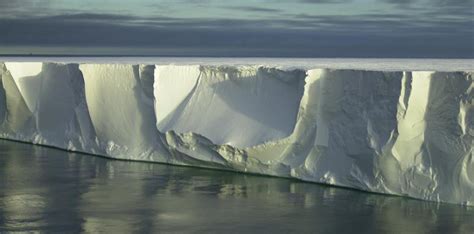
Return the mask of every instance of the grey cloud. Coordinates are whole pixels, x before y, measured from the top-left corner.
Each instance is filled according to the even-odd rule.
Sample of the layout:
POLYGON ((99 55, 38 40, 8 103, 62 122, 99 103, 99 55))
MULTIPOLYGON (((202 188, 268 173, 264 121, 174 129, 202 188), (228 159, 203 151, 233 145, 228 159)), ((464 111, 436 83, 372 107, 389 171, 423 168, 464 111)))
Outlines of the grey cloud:
POLYGON ((50 13, 50 9, 49 9, 51 1, 49 0, 20 0, 22 1, 16 0, 0 0, 0 18, 9 17, 21 17, 24 15, 38 15, 50 13))
POLYGON ((35 17, 30 20, 53 20, 55 19, 63 21, 92 21, 104 21, 112 23, 124 23, 136 21, 170 21, 177 20, 177 18, 167 17, 158 17, 160 16, 152 17, 142 17, 130 15, 112 14, 108 14, 86 13, 78 13, 74 14, 66 14, 47 17, 35 17))
POLYGON ((299 0, 299 2, 306 3, 314 4, 329 3, 345 3, 353 1, 351 0, 299 0))
POLYGON ((432 1, 439 5, 462 5, 474 7, 474 1, 472 0, 434 0, 432 1))
POLYGON ((26 7, 34 7, 47 6, 50 4, 50 0, 5 0, 0 0, 0 8, 5 9, 13 8, 26 7))
MULTIPOLYGON (((334 4, 349 3, 355 1, 353 0, 297 0, 293 2, 295 3, 293 4, 334 4)), ((263 2, 268 4, 281 3, 286 3, 289 1, 285 0, 262 0, 263 2)))
POLYGON ((402 5, 407 4, 411 4, 420 0, 382 0, 380 1, 385 2, 393 4, 400 4, 402 5))
MULTIPOLYGON (((69 14, 54 16, 48 17, 46 18, 52 19, 56 19, 69 21, 71 20, 75 21, 90 20, 95 20, 120 21, 124 21, 133 20, 137 19, 137 17, 128 15, 110 14, 105 14, 85 13, 78 13, 76 14, 69 14)), ((43 19, 45 18, 41 18, 39 19, 43 19)))
POLYGON ((250 12, 268 12, 270 13, 281 12, 281 10, 269 8, 259 7, 241 6, 234 6, 232 7, 224 7, 222 8, 229 9, 238 10, 250 12))
POLYGON ((5 0, 0 0, 0 7, 4 9, 6 8, 10 8, 19 6, 21 6, 19 5, 23 3, 19 1, 5 0))
POLYGON ((31 46, 119 46, 123 47, 176 48, 180 50, 191 51, 203 56, 295 56, 336 57, 340 56, 365 57, 437 57, 474 57, 473 50, 465 50, 471 46, 472 32, 470 22, 423 22, 428 26, 422 27, 392 20, 371 20, 372 16, 355 18, 336 16, 301 16, 302 19, 288 20, 246 20, 228 19, 224 20, 214 19, 188 19, 161 17, 146 18, 116 15, 103 15, 80 14, 28 19, 0 19, 0 31, 6 32, 0 39, 0 46, 26 45, 31 46), (141 25, 130 25, 127 21, 142 21, 141 25))
MULTIPOLYGON (((234 9, 245 12, 261 13, 265 16, 258 19, 219 19, 210 17, 206 18, 184 18, 161 16, 148 17, 131 14, 101 14, 90 12, 84 12, 65 14, 55 10, 55 15, 46 17, 34 14, 27 14, 20 17, 2 17, 2 11, 10 11, 21 10, 16 1, 0 0, 0 29, 3 33, 0 39, 0 46, 54 46, 105 47, 109 46, 126 47, 156 48, 167 49, 173 53, 180 50, 186 55, 193 53, 200 55, 241 56, 260 56, 367 57, 474 57, 474 23, 472 19, 472 7, 462 7, 470 4, 472 0, 452 0, 455 7, 437 7, 447 3, 442 0, 435 0, 430 4, 434 6, 421 9, 416 8, 417 0, 400 0, 410 5, 410 10, 386 14, 378 13, 351 15, 324 15, 290 14, 284 11, 267 7, 226 7, 226 9, 234 9)), ((309 3, 338 3, 351 0, 322 0, 318 1, 300 0, 309 3)), ((190 0, 180 0, 202 4, 198 1, 190 0)))
POLYGON ((440 10, 443 10, 443 8, 470 8, 472 13, 474 13, 474 0, 419 0, 379 0, 379 1, 388 3, 396 5, 403 7, 410 6, 417 6, 418 8, 419 9, 436 8, 440 10))

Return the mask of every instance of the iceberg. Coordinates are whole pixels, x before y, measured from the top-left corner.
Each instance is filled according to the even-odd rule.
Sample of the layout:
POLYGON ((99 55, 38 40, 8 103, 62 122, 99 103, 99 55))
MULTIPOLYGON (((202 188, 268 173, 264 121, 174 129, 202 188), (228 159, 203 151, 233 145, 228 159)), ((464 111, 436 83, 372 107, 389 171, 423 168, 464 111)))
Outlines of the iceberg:
POLYGON ((473 155, 474 125, 474 88, 472 70, 437 70, 427 71, 395 69, 311 68, 307 64, 301 67, 242 64, 162 64, 40 62, 6 62, 0 62, 0 137, 119 159, 155 162, 219 169, 292 178, 379 193, 406 196, 419 199, 467 205, 474 205, 474 159, 473 155))

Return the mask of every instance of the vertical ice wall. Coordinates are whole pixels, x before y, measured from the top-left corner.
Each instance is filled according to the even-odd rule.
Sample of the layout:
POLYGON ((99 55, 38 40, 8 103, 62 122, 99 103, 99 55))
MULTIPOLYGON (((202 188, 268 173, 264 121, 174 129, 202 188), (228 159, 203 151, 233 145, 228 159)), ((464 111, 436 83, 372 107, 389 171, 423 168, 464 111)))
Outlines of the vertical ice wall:
POLYGON ((298 70, 287 72, 269 68, 249 67, 238 69, 231 67, 208 67, 158 66, 155 73, 155 96, 156 100, 155 111, 157 115, 158 129, 163 132, 173 130, 180 133, 191 132, 200 134, 208 138, 216 144, 227 144, 241 148, 256 145, 290 135, 294 127, 299 104, 303 92, 304 78, 304 72, 298 70))
POLYGON ((83 74, 85 86, 85 94, 93 127, 97 136, 97 141, 101 149, 105 149, 105 154, 120 158, 153 161, 167 161, 168 157, 166 150, 161 144, 159 133, 154 126, 155 120, 153 108, 153 100, 146 91, 147 87, 142 86, 142 81, 147 79, 144 77, 140 78, 140 70, 138 65, 108 65, 84 64, 79 66, 83 74))
POLYGON ((32 123, 32 113, 28 108, 24 99, 17 85, 12 76, 8 70, 5 64, 2 64, 2 79, 3 95, 4 99, 2 101, 3 107, 2 109, 6 112, 2 115, 4 116, 2 124, 4 131, 1 132, 4 134, 22 134, 23 131, 27 131, 30 132, 34 131, 32 123))
POLYGON ((8 115, 4 126, 13 137, 26 137, 30 141, 69 149, 84 150, 84 148, 91 150, 91 142, 94 136, 91 127, 83 92, 82 76, 78 70, 77 65, 73 65, 45 63, 6 63, 5 69, 9 70, 4 73, 2 82, 6 93, 6 106, 8 115))
POLYGON ((262 145, 246 150, 249 156, 266 162, 270 170, 261 172, 288 176, 373 191, 406 195, 428 200, 456 200, 471 205, 474 197, 473 174, 474 168, 472 152, 473 140, 472 128, 473 108, 472 75, 467 73, 423 72, 381 72, 330 70, 318 70, 309 71, 296 127, 291 136, 273 144, 262 145))
POLYGON ((318 69, 309 71, 306 80, 305 93, 302 99, 295 130, 290 137, 275 145, 257 147, 249 151, 252 156, 268 160, 270 164, 280 164, 279 169, 290 176, 323 182, 343 185, 351 187, 355 186, 367 189, 373 185, 375 162, 376 156, 381 154, 382 148, 390 137, 391 133, 396 127, 396 111, 398 98, 397 93, 400 89, 401 72, 378 72, 318 69))
POLYGON ((472 154, 474 131, 474 114, 472 73, 454 72, 392 72, 316 69, 307 71, 299 70, 285 70, 254 66, 160 66, 105 64, 0 63, 0 137, 21 140, 118 158, 210 167, 296 178, 377 192, 404 195, 427 200, 442 201, 472 205, 474 200, 474 160, 472 154))
POLYGON ((449 200, 461 200, 474 197, 474 180, 473 173, 474 167, 472 150, 474 137, 472 123, 474 118, 473 91, 472 75, 464 73, 428 72, 414 72, 404 76, 405 94, 401 99, 397 115, 398 122, 397 131, 388 147, 385 156, 379 159, 380 164, 380 173, 383 177, 386 187, 393 193, 421 197, 428 200, 436 200, 442 197, 449 200))

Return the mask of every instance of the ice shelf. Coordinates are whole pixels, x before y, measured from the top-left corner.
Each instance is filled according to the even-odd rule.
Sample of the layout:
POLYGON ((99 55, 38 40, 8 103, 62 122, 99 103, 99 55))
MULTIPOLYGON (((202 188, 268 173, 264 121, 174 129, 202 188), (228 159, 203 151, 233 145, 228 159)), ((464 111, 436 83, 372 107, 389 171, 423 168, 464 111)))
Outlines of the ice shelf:
POLYGON ((472 70, 435 69, 427 71, 386 69, 348 69, 316 66, 312 70, 309 64, 281 66, 242 64, 211 64, 192 62, 185 64, 78 63, 29 61, 0 61, 0 137, 121 159, 146 161, 231 170, 293 178, 381 193, 407 196, 420 199, 468 205, 474 205, 474 160, 473 156, 474 122, 474 88, 472 70))

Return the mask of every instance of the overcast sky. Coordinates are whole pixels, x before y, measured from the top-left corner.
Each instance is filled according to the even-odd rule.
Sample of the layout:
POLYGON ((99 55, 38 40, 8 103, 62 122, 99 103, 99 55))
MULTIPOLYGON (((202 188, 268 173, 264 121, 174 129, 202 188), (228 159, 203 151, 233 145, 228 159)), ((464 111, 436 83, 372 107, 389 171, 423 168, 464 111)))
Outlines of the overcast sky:
POLYGON ((104 54, 149 55, 216 56, 280 56, 303 57, 405 57, 474 58, 474 0, 264 0, 122 0, 0 0, 0 54, 34 53, 39 54, 104 54))

